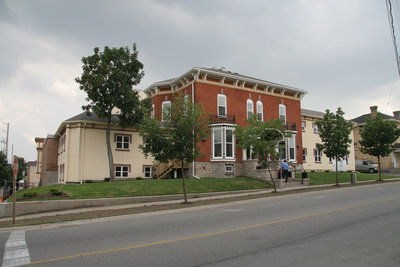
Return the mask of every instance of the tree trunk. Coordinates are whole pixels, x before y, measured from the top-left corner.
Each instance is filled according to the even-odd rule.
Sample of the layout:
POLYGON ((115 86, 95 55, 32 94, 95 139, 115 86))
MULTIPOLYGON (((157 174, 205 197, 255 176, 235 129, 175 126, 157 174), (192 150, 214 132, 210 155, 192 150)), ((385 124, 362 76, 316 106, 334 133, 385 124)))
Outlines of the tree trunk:
MULTIPOLYGON (((275 194, 277 192, 276 187, 276 185, 271 172, 268 161, 267 164, 267 168, 271 178, 273 185, 275 194)), ((283 178, 281 174, 281 179, 283 178)))
POLYGON ((335 159, 336 163, 336 186, 339 186, 338 173, 338 162, 337 155, 335 159))
POLYGON ((108 120, 106 132, 106 138, 107 152, 108 156, 109 168, 110 182, 113 182, 114 180, 114 168, 113 157, 112 153, 110 137, 111 127, 111 112, 109 112, 108 116, 108 120))
POLYGON ((184 198, 184 202, 185 204, 188 203, 187 198, 186 185, 185 181, 184 168, 184 160, 181 160, 181 166, 182 182, 183 188, 184 198))
POLYGON ((378 181, 382 181, 381 174, 381 167, 380 156, 378 156, 378 181))

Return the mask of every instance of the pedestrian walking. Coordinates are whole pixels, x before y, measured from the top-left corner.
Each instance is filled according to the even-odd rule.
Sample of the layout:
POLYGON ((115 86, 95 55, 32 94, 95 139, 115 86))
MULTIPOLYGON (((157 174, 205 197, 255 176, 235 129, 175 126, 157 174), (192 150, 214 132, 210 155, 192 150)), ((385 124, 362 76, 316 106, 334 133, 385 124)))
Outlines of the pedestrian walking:
POLYGON ((281 179, 285 179, 286 184, 288 181, 288 176, 289 166, 285 159, 284 161, 280 167, 279 169, 281 170, 281 179))

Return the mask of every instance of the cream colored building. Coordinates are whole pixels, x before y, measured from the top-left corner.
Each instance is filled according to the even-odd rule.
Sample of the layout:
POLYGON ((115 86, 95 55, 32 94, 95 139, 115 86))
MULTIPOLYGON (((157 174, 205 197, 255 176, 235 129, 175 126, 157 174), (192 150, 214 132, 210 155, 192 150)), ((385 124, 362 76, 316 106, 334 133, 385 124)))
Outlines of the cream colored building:
POLYGON ((37 161, 28 161, 30 162, 26 162, 27 170, 26 175, 24 179, 24 183, 26 184, 28 188, 38 186, 40 181, 40 174, 41 173, 37 172, 37 161))
MULTIPOLYGON (((368 159, 372 160, 375 164, 378 162, 377 158, 370 155, 365 154, 360 151, 359 141, 361 140, 360 132, 360 128, 362 128, 366 121, 366 119, 377 114, 378 110, 378 106, 370 106, 370 113, 365 114, 351 120, 355 123, 354 132, 355 153, 355 157, 357 160, 368 159)), ((400 172, 400 137, 396 142, 394 146, 396 150, 388 156, 381 159, 381 170, 383 171, 400 172)), ((394 111, 393 116, 382 114, 383 119, 388 120, 395 121, 400 128, 400 111, 394 111)))
MULTIPOLYGON (((321 142, 317 125, 314 123, 318 120, 323 119, 325 113, 320 112, 306 109, 301 109, 301 127, 302 133, 303 155, 303 168, 306 172, 313 171, 335 171, 335 160, 332 160, 329 158, 322 152, 318 150, 316 144, 321 142)), ((350 153, 339 165, 339 171, 355 171, 355 163, 354 146, 353 141, 349 148, 350 153)), ((350 135, 350 139, 353 140, 353 130, 350 135)))
MULTIPOLYGON (((90 117, 84 112, 63 122, 57 130, 56 135, 58 138, 58 183, 81 183, 88 180, 95 181, 102 181, 109 176, 109 168, 106 144, 106 129, 107 125, 106 120, 100 119, 92 112, 90 117)), ((147 160, 141 151, 138 147, 143 141, 136 128, 122 128, 117 124, 118 120, 117 116, 113 116, 111 130, 111 144, 114 162, 113 171, 116 179, 148 178, 152 178, 152 168, 153 160, 150 156, 147 160)))

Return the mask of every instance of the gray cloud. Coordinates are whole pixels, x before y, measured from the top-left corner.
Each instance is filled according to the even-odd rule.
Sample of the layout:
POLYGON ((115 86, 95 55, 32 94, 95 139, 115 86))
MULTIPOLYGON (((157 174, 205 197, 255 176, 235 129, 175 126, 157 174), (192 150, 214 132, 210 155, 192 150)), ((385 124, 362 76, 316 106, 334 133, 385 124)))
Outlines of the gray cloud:
POLYGON ((308 0, 232 1, 194 1, 172 0, 115 1, 81 0, 60 1, 46 0, 0 0, 0 30, 2 34, 0 70, 0 122, 9 121, 14 132, 12 137, 17 153, 31 160, 35 159, 35 150, 31 136, 44 136, 55 131, 62 121, 80 112, 85 97, 73 79, 81 74, 81 58, 93 53, 93 47, 113 46, 130 46, 136 41, 140 54, 140 60, 144 63, 146 75, 139 86, 142 90, 154 82, 178 76, 194 66, 206 67, 223 66, 235 72, 304 89, 309 91, 302 101, 302 107, 323 111, 327 108, 334 110, 341 105, 349 119, 368 112, 370 105, 378 105, 380 110, 389 114, 400 107, 399 85, 385 6, 384 2, 371 0, 333 1, 308 0))

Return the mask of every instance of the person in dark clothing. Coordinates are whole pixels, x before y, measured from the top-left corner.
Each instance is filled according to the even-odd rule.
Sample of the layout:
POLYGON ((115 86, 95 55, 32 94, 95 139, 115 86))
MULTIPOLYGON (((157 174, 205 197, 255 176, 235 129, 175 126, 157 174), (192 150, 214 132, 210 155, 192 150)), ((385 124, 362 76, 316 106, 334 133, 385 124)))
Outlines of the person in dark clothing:
POLYGON ((286 161, 285 159, 284 161, 280 167, 281 168, 279 168, 282 172, 281 171, 282 175, 281 179, 285 178, 285 182, 288 182, 288 176, 289 166, 287 162, 286 161))

